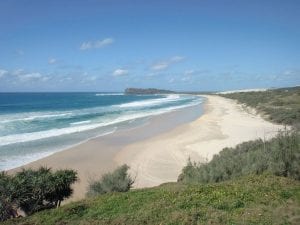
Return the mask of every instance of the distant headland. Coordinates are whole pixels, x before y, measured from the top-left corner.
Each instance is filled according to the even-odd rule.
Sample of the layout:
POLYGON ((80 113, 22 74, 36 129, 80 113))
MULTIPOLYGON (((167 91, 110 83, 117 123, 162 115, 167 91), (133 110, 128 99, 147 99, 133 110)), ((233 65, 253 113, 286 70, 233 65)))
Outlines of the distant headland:
POLYGON ((174 91, 161 89, 151 88, 126 88, 124 92, 124 94, 133 95, 142 95, 159 94, 212 94, 217 92, 213 91, 215 92, 211 91, 174 91))
POLYGON ((127 94, 171 94, 176 92, 173 91, 160 89, 150 88, 145 89, 141 88, 128 88, 126 89, 125 89, 124 93, 127 94))

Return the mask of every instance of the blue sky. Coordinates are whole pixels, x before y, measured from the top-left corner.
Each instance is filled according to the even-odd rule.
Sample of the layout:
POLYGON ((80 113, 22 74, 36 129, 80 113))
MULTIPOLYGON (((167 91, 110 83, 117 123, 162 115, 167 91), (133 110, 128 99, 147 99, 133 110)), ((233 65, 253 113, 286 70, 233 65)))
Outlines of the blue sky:
POLYGON ((300 0, 242 0, 238 1, 228 0, 153 0, 149 1, 127 0, 51 0, 0 0, 0 91, 121 91, 127 87, 152 87, 169 89, 198 91, 293 86, 300 85, 300 0))

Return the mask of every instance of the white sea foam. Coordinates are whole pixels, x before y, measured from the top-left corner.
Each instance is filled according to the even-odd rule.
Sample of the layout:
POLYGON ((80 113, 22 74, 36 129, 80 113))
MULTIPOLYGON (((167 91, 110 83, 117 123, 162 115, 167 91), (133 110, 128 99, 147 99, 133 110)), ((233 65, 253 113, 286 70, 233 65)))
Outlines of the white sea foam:
POLYGON ((63 113, 53 112, 51 115, 49 111, 49 114, 35 113, 26 113, 19 114, 9 117, 0 118, 0 123, 8 123, 22 121, 29 121, 48 118, 53 118, 70 116, 73 113, 69 112, 65 112, 63 113))
POLYGON ((20 156, 19 155, 13 156, 11 156, 7 159, 2 159, 2 161, 0 161, 0 171, 7 170, 8 170, 19 167, 26 164, 37 160, 48 156, 54 153, 50 151, 48 151, 46 152, 32 153, 20 156))
POLYGON ((70 123, 70 125, 79 125, 84 124, 91 123, 91 120, 85 120, 87 121, 82 121, 70 123))
POLYGON ((17 122, 40 120, 44 120, 62 118, 67 118, 75 116, 88 115, 95 114, 103 112, 108 112, 114 109, 113 108, 112 106, 100 106, 102 107, 85 108, 78 110, 67 111, 59 112, 53 111, 52 113, 51 111, 47 112, 43 112, 23 113, 19 113, 12 115, 1 115, 0 118, 0 124, 4 124, 8 123, 17 122))
MULTIPOLYGON (((0 116, 0 124, 4 124, 18 122, 27 122, 37 120, 47 120, 61 118, 75 117, 77 116, 97 114, 102 112, 106 113, 123 108, 137 108, 153 106, 167 103, 177 101, 183 98, 178 95, 172 94, 170 95, 166 95, 166 97, 157 99, 153 99, 137 101, 116 105, 110 106, 103 106, 90 108, 86 108, 78 110, 66 111, 55 111, 41 112, 23 113, 19 113, 12 115, 4 115, 0 116)), ((114 93, 111 95, 123 95, 123 93, 114 93)), ((104 94, 98 94, 101 95, 110 95, 106 93, 104 94)), ((75 122, 71 125, 77 125, 75 122)))
POLYGON ((95 94, 95 96, 115 96, 124 95, 124 93, 99 93, 95 94))
MULTIPOLYGON (((4 158, 0 160, 0 171, 13 169, 18 167, 32 162, 40 159, 44 158, 64 149, 70 148, 74 146, 78 145, 88 140, 84 140, 84 141, 77 143, 74 145, 68 145, 58 148, 54 148, 54 149, 36 153, 29 153, 24 155, 20 155, 8 156, 10 157, 6 159, 4 158)), ((113 128, 113 130, 106 132, 103 133, 99 135, 96 136, 98 137, 103 136, 114 133, 116 130, 116 128, 113 128)))
POLYGON ((145 100, 141 101, 137 101, 121 104, 118 106, 122 108, 131 107, 145 107, 158 105, 168 103, 166 102, 171 102, 176 101, 180 99, 180 97, 179 95, 171 94, 173 95, 169 95, 166 97, 157 99, 145 100))
MULTIPOLYGON (((149 116, 157 115, 175 110, 182 108, 199 104, 201 101, 197 100, 192 102, 188 104, 177 106, 169 107, 157 110, 152 110, 144 112, 130 112, 133 114, 129 114, 121 115, 116 118, 108 118, 100 123, 90 124, 88 125, 76 124, 80 126, 73 126, 64 128, 47 130, 27 133, 8 135, 0 137, 0 146, 3 146, 12 144, 32 141, 64 135, 86 131, 98 128, 116 124, 132 120, 149 116)), ((176 96, 172 96, 169 98, 177 98, 176 96)))

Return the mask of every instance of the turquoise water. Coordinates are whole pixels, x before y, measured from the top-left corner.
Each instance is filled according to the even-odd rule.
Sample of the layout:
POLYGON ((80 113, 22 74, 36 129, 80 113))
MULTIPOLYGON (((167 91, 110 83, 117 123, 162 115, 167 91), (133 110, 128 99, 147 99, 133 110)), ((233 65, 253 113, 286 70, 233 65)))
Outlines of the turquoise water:
POLYGON ((170 94, 172 95, 124 95, 121 93, 0 93, 0 170, 4 170, 14 168, 23 165, 94 137, 110 134, 121 128, 141 123, 151 116, 157 115, 193 105, 201 104, 202 98, 194 96, 170 94))

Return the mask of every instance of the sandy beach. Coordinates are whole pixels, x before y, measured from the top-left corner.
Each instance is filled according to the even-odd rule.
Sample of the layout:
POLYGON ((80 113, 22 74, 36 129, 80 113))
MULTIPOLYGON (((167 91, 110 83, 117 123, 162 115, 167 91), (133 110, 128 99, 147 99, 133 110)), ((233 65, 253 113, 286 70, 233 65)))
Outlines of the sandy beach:
POLYGON ((126 163, 131 166, 131 174, 136 177, 135 187, 138 188, 155 186, 165 182, 171 182, 176 180, 182 169, 186 164, 189 157, 192 161, 203 162, 211 160, 214 154, 218 153, 225 147, 232 147, 242 142, 259 138, 266 139, 270 138, 276 134, 279 129, 283 129, 282 125, 276 125, 263 119, 252 110, 246 110, 240 105, 235 102, 235 101, 217 96, 204 96, 208 99, 205 104, 205 112, 203 116, 191 123, 180 126, 167 133, 147 140, 127 146, 116 156, 116 161, 120 163, 126 163))
POLYGON ((71 168, 77 170, 79 175, 80 181, 74 185, 74 196, 69 200, 77 200, 84 197, 89 181, 99 178, 105 172, 111 171, 119 165, 126 163, 131 167, 131 175, 136 178, 134 186, 138 188, 155 186, 165 182, 175 181, 186 163, 189 157, 193 160, 203 162, 210 160, 214 154, 218 153, 225 147, 232 147, 244 141, 252 140, 258 138, 269 138, 275 135, 278 130, 283 128, 282 126, 273 124, 263 119, 258 115, 251 113, 233 100, 227 99, 217 96, 203 96, 207 99, 204 105, 204 114, 196 119, 195 111, 200 110, 200 107, 189 111, 184 109, 180 112, 168 113, 160 116, 156 116, 152 119, 146 125, 135 128, 118 132, 118 134, 109 135, 93 139, 67 150, 59 152, 40 160, 36 161, 25 166, 34 168, 44 165, 55 169, 62 168, 71 168), (173 121, 186 116, 192 118, 192 122, 181 121, 179 124, 173 121))

